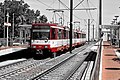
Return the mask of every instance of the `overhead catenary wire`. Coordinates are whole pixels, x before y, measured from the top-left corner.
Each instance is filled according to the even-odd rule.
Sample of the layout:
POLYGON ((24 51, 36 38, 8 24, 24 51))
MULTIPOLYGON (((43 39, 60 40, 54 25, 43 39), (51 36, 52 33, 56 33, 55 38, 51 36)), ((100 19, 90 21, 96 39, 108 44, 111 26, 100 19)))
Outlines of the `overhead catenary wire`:
MULTIPOLYGON (((87 13, 89 18, 91 18, 91 20, 92 20, 90 24, 94 22, 93 21, 97 24, 97 23, 94 18, 93 18, 91 13, 89 9, 89 12, 87 9, 86 12, 87 13)), ((87 4, 89 8, 90 7, 89 4, 88 0, 87 0, 87 4)), ((85 7, 82 3, 81 5, 85 8, 85 7)), ((87 20, 86 22, 87 18, 85 21, 87 24, 87 20)))
MULTIPOLYGON (((97 21, 95 21, 95 18, 94 20, 90 10, 89 11, 90 15, 92 19, 91 23, 93 23, 93 20, 97 25, 97 21)), ((93 7, 95 5, 92 4, 90 0, 89 1, 88 3, 88 0, 87 1, 88 7, 90 7, 89 3, 91 3, 93 7)))
POLYGON ((60 0, 58 0, 62 5, 68 9, 70 8, 66 5, 60 0))
MULTIPOLYGON (((62 1, 58 0, 59 2, 69 10, 71 8, 67 7, 67 5, 65 5, 62 1)), ((73 9, 74 9, 84 1, 84 0, 81 1, 81 2, 76 5, 73 9)), ((83 20, 81 19, 75 15, 73 13, 74 17, 75 17, 80 20, 83 20)))
MULTIPOLYGON (((75 18, 80 19, 78 20, 83 20, 87 23, 86 19, 82 19, 78 17, 74 14, 73 14, 75 18)), ((58 0, 59 2, 69 10, 69 6, 68 8, 62 1, 58 0)), ((79 2, 73 9, 77 8, 84 0, 83 0, 79 2)), ((90 17, 92 18, 91 24, 94 20, 92 16, 90 12, 90 17)), ((88 10, 91 11, 89 10, 91 9, 86 9, 86 11, 88 14, 89 16, 88 10)), ((87 0, 87 1, 88 1, 89 0, 87 0)), ((85 7, 84 8, 85 10, 85 7)), ((82 9, 81 8, 81 10, 82 10, 82 9)))
POLYGON ((46 6, 50 8, 51 8, 53 7, 49 6, 41 1, 39 0, 37 0, 37 1, 46 6))
MULTIPOLYGON (((96 6, 89 0, 89 3, 94 7, 96 6)), ((97 25, 97 22, 94 18, 94 21, 97 25)), ((98 14, 98 10, 97 8, 97 12, 98 14)), ((97 17, 98 19, 98 15, 97 13, 97 17)))
MULTIPOLYGON (((49 8, 53 8, 52 7, 44 3, 43 1, 37 0, 39 2, 45 6, 49 8)), ((63 6, 64 7, 68 9, 69 11, 69 7, 65 4, 63 4, 65 3, 60 0, 58 0, 63 6)), ((80 20, 85 20, 83 21, 87 22, 86 19, 82 19, 78 17, 74 14, 73 14, 75 18, 79 19, 80 20)), ((79 2, 74 8, 77 8, 78 6, 79 5, 85 1, 83 0, 79 2)), ((66 15, 64 14, 65 17, 69 18, 68 15, 66 15)), ((54 4, 56 0, 51 3, 54 4)), ((88 11, 90 9, 85 10, 88 11)))
MULTIPOLYGON (((59 2, 69 10, 71 8, 67 7, 67 5, 65 5, 62 1, 58 0, 59 2)), ((76 9, 74 8, 78 7, 78 5, 79 5, 85 0, 81 0, 83 1, 79 1, 81 2, 77 4, 73 9, 76 9)), ((84 20, 86 19, 82 19, 73 14, 74 16, 75 17, 80 20, 84 20)))
MULTIPOLYGON (((36 0, 47 7, 51 8, 53 7, 49 6, 41 1, 40 0, 36 0)), ((66 5, 60 0, 58 0, 62 5, 68 9, 70 8, 66 6, 68 5, 66 5)), ((73 8, 75 8, 83 2, 85 0, 81 1, 80 2, 76 7, 73 8)), ((83 19, 81 19, 74 15, 76 18, 81 20, 83 19)))
POLYGON ((90 2, 92 6, 95 7, 95 5, 89 0, 89 4, 90 2))
POLYGON ((79 2, 73 9, 77 8, 84 0, 83 0, 79 2))
POLYGON ((56 1, 57 0, 53 0, 53 2, 49 5, 53 5, 53 9, 54 8, 54 4, 56 1))
MULTIPOLYGON (((38 2, 49 8, 54 8, 50 6, 39 0, 37 0, 38 2)), ((54 4, 56 0, 51 3, 54 4)), ((59 6, 60 8, 60 3, 59 6)), ((60 2, 61 2, 61 1, 60 0, 60 2)), ((57 13, 57 15, 58 15, 58 14, 57 13)), ((65 20, 64 19, 64 21, 65 21, 65 20)))
MULTIPOLYGON (((89 11, 90 17, 93 19, 90 9, 89 11)), ((88 0, 87 0, 87 4, 89 8, 90 7, 89 4, 88 0)))

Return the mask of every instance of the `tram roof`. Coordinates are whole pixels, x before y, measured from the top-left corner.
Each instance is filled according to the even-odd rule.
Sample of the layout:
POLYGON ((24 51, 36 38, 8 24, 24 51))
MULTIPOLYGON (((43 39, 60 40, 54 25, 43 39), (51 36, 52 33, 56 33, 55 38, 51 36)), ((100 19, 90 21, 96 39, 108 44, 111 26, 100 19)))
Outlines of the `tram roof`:
POLYGON ((32 25, 37 26, 57 26, 57 24, 47 23, 32 23, 32 25))
POLYGON ((65 26, 61 25, 59 25, 56 23, 33 23, 32 26, 50 26, 52 28, 64 29, 65 26))

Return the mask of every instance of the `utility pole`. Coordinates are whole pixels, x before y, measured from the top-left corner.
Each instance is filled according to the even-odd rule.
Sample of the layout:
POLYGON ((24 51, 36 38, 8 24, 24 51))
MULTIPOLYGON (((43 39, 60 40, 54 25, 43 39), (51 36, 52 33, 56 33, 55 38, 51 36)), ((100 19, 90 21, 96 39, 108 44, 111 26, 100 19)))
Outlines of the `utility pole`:
POLYGON ((90 19, 88 19, 88 44, 90 41, 90 19))
POLYGON ((73 12, 73 0, 70 0, 70 32, 69 36, 70 40, 70 53, 72 53, 72 24, 73 16, 72 18, 73 12))
POLYGON ((13 14, 13 19, 12 30, 12 45, 13 47, 13 43, 14 35, 14 12, 13 14))

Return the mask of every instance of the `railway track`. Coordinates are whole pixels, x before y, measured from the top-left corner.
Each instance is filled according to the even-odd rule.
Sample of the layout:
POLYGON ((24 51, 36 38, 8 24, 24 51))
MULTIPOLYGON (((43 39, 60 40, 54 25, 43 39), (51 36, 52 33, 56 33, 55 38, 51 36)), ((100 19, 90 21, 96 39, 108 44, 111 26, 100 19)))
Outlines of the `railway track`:
POLYGON ((73 73, 71 73, 71 75, 66 79, 73 80, 81 80, 83 76, 83 74, 85 71, 88 65, 88 62, 83 62, 82 65, 77 67, 76 70, 75 69, 73 73))
MULTIPOLYGON (((83 55, 86 56, 88 55, 86 55, 82 52, 88 52, 90 50, 88 48, 88 51, 86 49, 86 48, 88 45, 86 45, 80 48, 77 48, 71 52, 73 52, 73 54, 69 54, 69 52, 65 54, 64 54, 61 56, 51 59, 46 60, 42 60, 38 61, 40 60, 35 60, 31 59, 30 61, 26 61, 22 63, 18 64, 17 62, 17 65, 13 64, 6 66, 0 68, 0 79, 3 80, 1 79, 5 80, 3 79, 8 80, 14 80, 12 79, 17 80, 21 80, 19 79, 23 80, 30 79, 35 79, 37 75, 38 76, 42 74, 48 70, 56 66, 57 68, 57 65, 61 64, 62 65, 61 63, 64 63, 63 59, 64 60, 68 61, 67 60, 67 59, 72 58, 74 58, 72 57, 78 55, 78 51, 79 53, 80 51, 79 56, 80 54, 81 56, 78 57, 79 58, 75 57, 77 58, 75 59, 83 58, 81 57, 83 55)), ((66 63, 72 63, 70 62, 76 63, 74 62, 79 62, 79 59, 78 61, 74 61, 74 59, 73 59, 69 62, 66 63)), ((83 60, 86 58, 84 57, 82 60, 83 60)), ((91 46, 87 47, 89 48, 91 46)))
POLYGON ((43 61, 44 60, 41 60, 37 61, 39 60, 28 59, 26 60, 25 60, 18 62, 7 65, 3 66, 0 67, 0 79, 3 79, 10 76, 15 75, 21 72, 26 70, 27 69, 34 67, 38 64, 41 64, 49 60, 47 59, 43 61))
POLYGON ((80 51, 76 52, 77 53, 68 58, 62 61, 51 68, 47 70, 35 77, 30 80, 69 80, 79 67, 81 66, 88 55, 89 50, 90 52, 89 48, 85 48, 87 49, 83 49, 80 53, 80 51))

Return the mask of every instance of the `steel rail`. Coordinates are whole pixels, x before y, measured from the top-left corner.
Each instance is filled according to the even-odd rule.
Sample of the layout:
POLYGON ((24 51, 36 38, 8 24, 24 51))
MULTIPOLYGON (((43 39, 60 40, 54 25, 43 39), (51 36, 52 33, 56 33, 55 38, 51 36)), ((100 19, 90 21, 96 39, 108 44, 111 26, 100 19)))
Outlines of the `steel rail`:
MULTIPOLYGON (((79 64, 76 65, 73 69, 74 70, 71 70, 69 74, 63 79, 65 80, 70 80, 70 79, 73 75, 73 73, 74 75, 79 68, 80 68, 83 63, 85 59, 81 62, 80 60, 79 64)), ((79 76, 82 77, 82 76, 83 75, 79 76)))
MULTIPOLYGON (((54 70, 56 69, 63 64, 75 56, 81 51, 85 50, 86 48, 87 47, 83 48, 82 50, 79 50, 73 54, 73 55, 66 59, 60 62, 54 66, 41 73, 37 75, 31 79, 29 80, 37 80, 42 77, 54 70)), ((76 69, 76 66, 74 70, 75 71, 76 71, 78 67, 78 64, 76 69)), ((82 62, 85 60, 84 58, 82 62)), ((67 80, 67 76, 68 77, 67 75, 66 80, 67 80)), ((82 63, 79 65, 80 66, 82 63)))
MULTIPOLYGON (((33 64, 34 63, 30 63, 30 65, 25 66, 27 65, 20 67, 20 68, 13 71, 14 70, 11 70, 5 74, 1 75, 0 80, 1 78, 4 79, 8 77, 10 77, 14 76, 16 73, 18 76, 19 71, 21 73, 22 72, 27 70, 25 69, 28 69, 32 67, 33 69, 35 65, 35 67, 38 66, 46 64, 45 63, 49 63, 50 62, 48 61, 52 61, 52 60, 50 60, 42 63, 44 63, 45 64, 42 64, 39 65, 40 62, 37 62, 33 64), (11 75, 12 75, 12 76, 11 76, 11 75)), ((76 55, 78 52, 85 50, 85 48, 89 45, 86 45, 80 48, 81 49, 78 48, 73 50, 73 54, 68 55, 67 57, 71 55, 72 56, 76 55)), ((39 72, 38 74, 34 74, 32 77, 32 79, 36 76, 37 76, 43 72, 45 71, 43 71, 39 72)), ((43 70, 47 70, 46 69, 48 70, 49 69, 47 68, 43 70)), ((56 59, 58 59, 56 58, 54 59, 53 60, 53 61, 56 59)), ((31 79, 30 75, 28 78, 30 78, 31 79)), ((64 59, 66 58, 65 56, 64 59)), ((54 65, 50 66, 51 67, 54 65)), ((61 61, 60 59, 59 61, 61 61)), ((13 67, 12 65, 11 67, 13 67)), ((62 58, 62 60, 63 60, 63 59, 62 58)), ((56 64, 56 63, 55 62, 55 64, 56 64)), ((9 68, 9 67, 8 66, 8 68, 9 68)))
POLYGON ((76 55, 77 54, 73 54, 73 55, 66 59, 62 61, 50 68, 51 69, 46 70, 40 74, 31 79, 32 80, 37 80, 43 76, 56 69, 61 65, 63 64, 70 59, 76 55))
MULTIPOLYGON (((70 73, 70 74, 67 75, 69 76, 65 76, 67 77, 63 80, 70 80, 72 77, 78 70, 81 66, 85 60, 85 59, 89 59, 91 57, 92 57, 92 59, 94 55, 89 53, 90 54, 89 57, 86 57, 81 64, 79 61, 79 64, 76 65, 70 73), (90 57, 91 54, 92 56, 91 55, 90 57)), ((84 78, 85 76, 86 78, 87 72, 89 70, 91 61, 90 59, 89 61, 88 60, 86 66, 84 66, 85 68, 81 71, 80 72, 85 74, 84 78), (86 73, 84 73, 85 71, 86 73)), ((77 79, 80 80, 84 77, 83 76, 81 73, 77 79)), ((93 67, 92 66, 92 68, 93 68, 93 67)), ((92 70, 91 71, 92 73, 92 70)))
MULTIPOLYGON (((15 74, 23 70, 27 70, 26 69, 31 67, 36 64, 30 64, 32 65, 25 66, 21 68, 15 70, 7 73, 5 74, 0 75, 0 78, 3 78, 12 74, 15 74)), ((28 61, 26 60, 27 61, 22 61, 24 62, 28 61)), ((14 64, 15 64, 15 63, 14 62, 14 64)), ((11 63, 11 65, 12 65, 12 64, 11 63)))
MULTIPOLYGON (((37 64, 42 62, 43 61, 37 62, 33 61, 33 59, 31 58, 29 59, 17 62, 3 66, 0 68, 1 71, 3 67, 4 70, 7 66, 7 68, 12 67, 18 65, 22 63, 25 64, 23 63, 31 61, 34 62, 30 64, 26 66, 26 65, 22 67, 15 70, 11 70, 11 71, 4 74, 0 75, 0 78, 5 78, 6 76, 10 76, 14 74, 19 73, 21 71, 25 70, 34 66, 37 65, 37 64)), ((45 60, 46 62, 46 59, 45 60)))
POLYGON ((7 68, 12 66, 15 65, 19 64, 23 62, 30 61, 28 60, 24 60, 17 62, 8 64, 6 65, 0 66, 0 70, 3 68, 7 67, 7 68))

